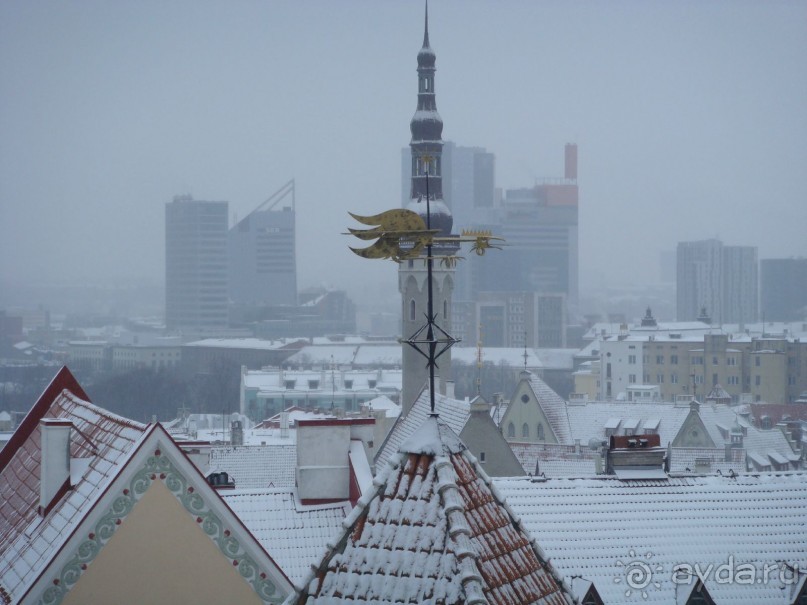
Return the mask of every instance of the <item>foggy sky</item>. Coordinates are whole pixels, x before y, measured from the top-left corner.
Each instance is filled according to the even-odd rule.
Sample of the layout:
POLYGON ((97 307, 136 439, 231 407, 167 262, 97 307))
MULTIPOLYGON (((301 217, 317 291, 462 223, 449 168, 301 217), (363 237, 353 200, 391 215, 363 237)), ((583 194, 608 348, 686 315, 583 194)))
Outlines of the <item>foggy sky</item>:
MULTIPOLYGON (((352 223, 346 212, 374 213, 399 205, 400 149, 409 143, 409 121, 416 107, 416 55, 422 40, 423 2, 249 2, 71 2, 6 0, 0 4, 0 282, 162 282, 164 278, 164 205, 176 194, 190 193, 197 199, 230 201, 231 214, 245 215, 293 176, 297 185, 299 286, 380 284, 397 295, 395 265, 354 257, 342 232, 352 223)), ((431 1, 430 38, 437 55, 436 93, 446 141, 485 147, 496 155, 497 187, 529 187, 536 177, 563 176, 563 144, 579 144, 581 286, 588 289, 609 281, 625 284, 657 280, 659 251, 673 249, 679 240, 719 237, 727 244, 758 245, 760 258, 807 255, 807 2, 645 2, 431 1)))

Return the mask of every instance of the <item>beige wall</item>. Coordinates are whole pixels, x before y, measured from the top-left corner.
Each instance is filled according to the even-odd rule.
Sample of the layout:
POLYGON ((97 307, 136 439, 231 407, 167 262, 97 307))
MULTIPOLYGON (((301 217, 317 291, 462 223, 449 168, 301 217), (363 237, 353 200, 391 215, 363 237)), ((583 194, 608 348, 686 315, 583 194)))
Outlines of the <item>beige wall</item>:
POLYGON ((557 439, 532 390, 526 380, 522 380, 518 385, 500 425, 502 433, 508 442, 531 443, 558 443, 557 439), (538 427, 539 423, 543 429, 543 439, 538 439, 538 427), (525 423, 529 435, 524 436, 523 430, 525 423), (511 423, 513 427, 512 435, 510 429, 511 423))
POLYGON ((118 605, 135 605, 163 603, 182 604, 262 603, 256 593, 240 575, 230 559, 224 556, 162 482, 157 479, 151 486, 63 601, 64 605, 84 605, 92 603, 114 603, 118 605))

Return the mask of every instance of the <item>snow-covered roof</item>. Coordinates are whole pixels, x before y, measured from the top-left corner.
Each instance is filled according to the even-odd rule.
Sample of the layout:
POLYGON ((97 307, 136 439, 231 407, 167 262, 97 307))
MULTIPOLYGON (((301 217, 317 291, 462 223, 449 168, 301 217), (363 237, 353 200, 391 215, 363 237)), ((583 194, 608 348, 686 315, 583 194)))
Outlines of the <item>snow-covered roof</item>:
POLYGON ((547 477, 592 476, 596 474, 595 459, 599 454, 583 444, 579 449, 574 446, 558 444, 536 443, 510 443, 510 447, 524 470, 529 475, 543 475, 547 477))
POLYGON ((565 605, 571 602, 543 553, 492 487, 491 481, 446 423, 430 416, 403 446, 390 465, 374 480, 374 489, 364 495, 345 521, 342 535, 331 544, 318 568, 313 570, 297 603, 365 602, 378 604, 389 603, 540 603, 548 605, 565 605))
MULTIPOLYGON (((190 518, 205 519, 204 534, 222 555, 221 566, 229 566, 228 559, 236 560, 243 579, 252 586, 261 601, 267 602, 290 591, 291 584, 252 535, 246 531, 160 424, 143 425, 107 412, 86 400, 86 395, 67 369, 63 368, 34 405, 0 455, 0 600, 4 603, 59 603, 80 579, 135 506, 154 482, 162 482, 190 518), (42 473, 42 423, 69 428, 69 447, 62 455, 69 456, 70 470, 69 478, 42 511, 40 504, 40 477, 42 473)), ((159 551, 161 543, 150 545, 159 551)))
POLYGON ((52 556, 57 552, 84 517, 89 507, 96 501, 145 433, 146 426, 111 414, 82 399, 87 395, 73 382, 75 394, 61 384, 64 373, 59 374, 37 404, 42 409, 32 409, 3 450, 0 459, 0 545, 0 576, 4 590, 19 598, 27 591, 52 556), (68 491, 41 521, 39 516, 41 451, 39 418, 68 418, 87 439, 71 441, 71 457, 87 460, 89 464, 75 489, 68 491), (89 447, 88 441, 96 446, 96 453, 89 447))
POLYGON ((540 378, 533 374, 528 377, 528 382, 556 436, 560 443, 568 444, 573 443, 573 438, 567 413, 567 406, 565 401, 540 378))
POLYGON ((265 489, 245 490, 237 489, 232 491, 221 491, 220 495, 295 585, 299 589, 311 565, 321 556, 324 546, 339 533, 342 527, 342 522, 352 507, 348 501, 316 505, 303 505, 292 489, 265 489))
MULTIPOLYGON (((405 417, 399 417, 379 450, 375 460, 377 469, 383 468, 396 453, 404 442, 419 429, 431 412, 429 392, 425 387, 405 417)), ((470 417, 470 402, 457 400, 437 394, 435 398, 435 408, 441 419, 449 425, 455 433, 459 435, 470 417)))
POLYGON ((673 566, 698 564, 703 572, 711 565, 704 584, 717 605, 768 605, 789 603, 786 582, 792 575, 779 576, 782 563, 807 569, 807 474, 796 472, 772 474, 684 477, 658 481, 620 481, 614 478, 552 479, 541 481, 526 479, 494 479, 496 486, 533 536, 537 538, 555 567, 568 580, 578 575, 593 582, 606 605, 614 605, 628 602, 665 604, 676 603, 676 584, 673 580, 673 566), (739 565, 751 563, 756 571, 751 583, 739 581, 739 576, 731 575, 732 581, 720 581, 715 568, 731 564, 735 574, 739 565), (640 588, 628 584, 629 573, 648 570, 647 583, 640 588), (763 583, 763 565, 775 569, 763 583))
POLYGON ((296 342, 301 339, 290 339, 268 340, 253 338, 210 338, 183 344, 182 347, 205 347, 246 349, 257 350, 273 350, 282 349, 296 342))
POLYGON ((297 451, 296 442, 287 440, 284 444, 214 447, 210 453, 210 465, 207 473, 226 472, 234 482, 236 489, 293 488, 295 484, 295 468, 297 460, 297 451))

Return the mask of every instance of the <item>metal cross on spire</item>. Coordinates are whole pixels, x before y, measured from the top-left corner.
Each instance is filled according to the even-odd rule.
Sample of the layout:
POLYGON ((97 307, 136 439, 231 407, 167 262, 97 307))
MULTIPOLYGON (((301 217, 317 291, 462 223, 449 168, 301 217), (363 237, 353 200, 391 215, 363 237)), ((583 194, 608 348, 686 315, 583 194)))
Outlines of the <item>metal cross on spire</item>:
MULTIPOLYGON (((395 261, 422 259, 427 265, 427 300, 426 323, 407 339, 402 342, 412 347, 426 359, 429 372, 429 384, 431 413, 435 415, 435 371, 437 367, 437 359, 459 341, 437 324, 433 306, 433 261, 432 247, 435 243, 459 245, 463 243, 471 243, 471 249, 481 256, 489 248, 501 248, 492 244, 492 239, 502 243, 503 238, 493 237, 490 231, 463 231, 461 235, 436 236, 437 230, 431 228, 431 210, 429 190, 429 164, 431 158, 425 156, 423 162, 425 181, 426 222, 413 210, 390 210, 373 217, 363 217, 350 213, 356 220, 367 225, 378 225, 374 228, 363 230, 348 228, 349 233, 363 240, 377 239, 375 243, 365 249, 350 248, 354 253, 365 258, 389 258, 395 261), (425 250, 425 257, 421 254, 425 250)), ((440 259, 450 265, 464 258, 460 256, 444 256, 440 259)))

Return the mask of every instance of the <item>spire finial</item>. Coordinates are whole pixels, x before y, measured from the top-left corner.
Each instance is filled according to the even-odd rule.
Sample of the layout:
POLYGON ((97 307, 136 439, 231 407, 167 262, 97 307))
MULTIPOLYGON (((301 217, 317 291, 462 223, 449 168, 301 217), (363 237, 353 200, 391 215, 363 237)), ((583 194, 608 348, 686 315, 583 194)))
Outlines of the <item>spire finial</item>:
POLYGON ((423 48, 429 48, 430 46, 429 42, 428 23, 428 0, 425 0, 425 18, 424 35, 423 48))

